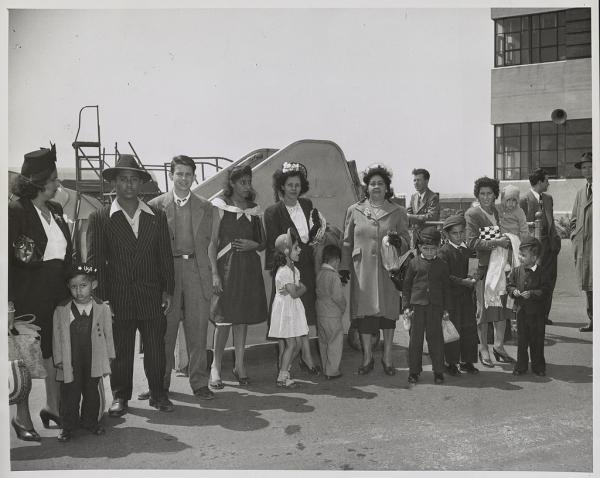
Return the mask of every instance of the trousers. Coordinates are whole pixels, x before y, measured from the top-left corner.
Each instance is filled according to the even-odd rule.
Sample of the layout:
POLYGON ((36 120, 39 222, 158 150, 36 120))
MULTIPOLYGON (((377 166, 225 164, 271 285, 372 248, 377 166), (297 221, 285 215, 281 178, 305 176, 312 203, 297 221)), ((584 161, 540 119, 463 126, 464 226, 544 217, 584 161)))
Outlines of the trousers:
POLYGON ((414 313, 410 330, 409 353, 409 374, 420 374, 422 371, 422 358, 424 338, 426 338, 431 359, 434 373, 443 373, 444 369, 444 345, 442 329, 442 318, 443 310, 441 306, 429 304, 430 305, 413 305, 414 313))

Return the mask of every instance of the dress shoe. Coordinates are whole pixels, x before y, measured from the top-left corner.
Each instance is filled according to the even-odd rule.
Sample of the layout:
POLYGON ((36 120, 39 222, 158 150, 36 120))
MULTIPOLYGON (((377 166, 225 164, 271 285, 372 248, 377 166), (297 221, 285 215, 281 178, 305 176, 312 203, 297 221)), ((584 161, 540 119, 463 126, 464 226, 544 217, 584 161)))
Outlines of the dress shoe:
POLYGON ((138 395, 138 400, 149 400, 151 396, 151 392, 148 390, 139 394, 138 395))
POLYGON ((249 385, 250 381, 249 382, 249 377, 245 376, 245 377, 240 376, 236 370, 237 369, 233 369, 232 372, 232 373, 237 380, 239 384, 240 385, 244 386, 245 385, 249 385))
POLYGON ((59 442, 66 442, 71 440, 72 436, 71 431, 65 429, 61 429, 57 438, 59 442))
POLYGON ((172 402, 165 396, 155 400, 151 398, 149 400, 149 405, 152 407, 157 409, 162 412, 170 412, 174 411, 174 406, 172 402))
POLYGON ((374 359, 372 358, 368 364, 359 366, 357 372, 360 375, 365 375, 369 373, 373 370, 374 366, 374 359))
POLYGON ((382 358, 381 363, 385 374, 386 374, 390 376, 394 376, 396 374, 396 370, 393 365, 388 366, 385 363, 382 358))
POLYGON ((442 373, 434 373, 434 383, 436 384, 440 384, 444 383, 444 377, 442 373))
POLYGON ((340 373, 336 375, 324 375, 327 380, 332 380, 337 379, 342 377, 343 375, 344 374, 340 373))
POLYGON ((512 374, 515 376, 519 376, 524 374, 527 372, 519 370, 515 369, 516 370, 513 370, 512 374))
POLYGON ((547 318, 545 320, 545 324, 548 325, 553 325, 553 321, 551 319, 547 318))
POLYGON ((497 350, 494 346, 492 350, 496 361, 506 363, 514 363, 517 361, 507 353, 504 351, 497 350))
POLYGON ((292 389, 297 387, 298 385, 299 384, 289 377, 288 377, 284 379, 278 379, 276 383, 277 387, 292 389))
POLYGON ((110 417, 118 417, 122 416, 127 413, 128 409, 128 400, 118 398, 113 400, 112 404, 108 411, 110 417))
POLYGON ((321 371, 320 367, 318 365, 312 366, 314 367, 309 367, 302 358, 300 358, 299 363, 300 369, 311 374, 315 375, 319 375, 321 371))
POLYGON ((479 351, 479 359, 482 365, 489 368, 493 368, 494 366, 494 365, 489 358, 485 359, 483 357, 481 351, 479 351))
POLYGON ((593 325, 591 322, 588 326, 582 327, 579 329, 581 333, 582 332, 593 332, 593 325))
POLYGON ((533 373, 538 376, 545 377, 546 375, 545 371, 534 371, 533 373))
POLYGON ((59 427, 61 426, 61 422, 60 417, 50 412, 45 409, 42 409, 39 414, 41 420, 43 425, 46 430, 50 425, 50 421, 52 421, 59 427))
POLYGON ((220 390, 224 388, 224 385, 221 379, 217 379, 219 380, 209 381, 209 387, 216 390, 220 390))
POLYGON ((479 370, 475 367, 474 367, 473 363, 461 363, 460 366, 460 370, 466 372, 470 374, 478 374, 479 370))
POLYGON ((105 434, 105 429, 101 425, 97 424, 89 426, 82 425, 82 429, 83 428, 87 430, 91 433, 95 435, 101 435, 105 434))
POLYGON ((451 364, 446 366, 446 370, 449 375, 454 376, 460 376, 461 374, 460 370, 459 369, 456 364, 451 364))
POLYGON ((408 383, 412 384, 416 384, 418 381, 419 375, 417 374, 409 374, 408 379, 408 383))
POLYGON ((15 419, 11 419, 11 423, 16 433, 18 439, 25 441, 35 441, 40 442, 41 438, 39 434, 32 428, 28 430, 18 424, 15 419))
POLYGON ((201 387, 193 391, 194 396, 200 399, 205 400, 209 400, 214 399, 215 395, 214 394, 209 388, 208 386, 204 386, 206 387, 201 387))

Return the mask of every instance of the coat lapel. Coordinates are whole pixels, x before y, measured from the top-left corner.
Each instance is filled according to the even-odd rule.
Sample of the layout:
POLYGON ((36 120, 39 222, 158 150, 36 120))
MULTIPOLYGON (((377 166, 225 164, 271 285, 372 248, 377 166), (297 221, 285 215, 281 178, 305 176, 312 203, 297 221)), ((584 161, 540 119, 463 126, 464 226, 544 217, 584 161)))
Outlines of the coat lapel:
POLYGON ((47 242, 47 237, 44 229, 36 209, 32 202, 29 200, 23 200, 22 203, 27 212, 27 216, 30 226, 29 233, 34 237, 31 237, 39 248, 42 256, 46 246, 47 242))
POLYGON ((108 221, 111 236, 115 237, 120 244, 132 251, 136 250, 137 241, 132 229, 122 211, 118 211, 111 216, 109 211, 107 211, 108 221))
POLYGON ((554 220, 552 208, 550 205, 550 199, 547 194, 542 193, 543 202, 544 206, 544 213, 546 214, 546 218, 549 230, 550 228, 551 230, 554 224, 554 220))
POLYGON ((197 234, 198 230, 203 219, 205 214, 205 209, 200 201, 194 193, 192 193, 190 199, 191 215, 193 234, 194 239, 197 234))
POLYGON ((168 224, 171 235, 171 237, 174 237, 174 232, 175 226, 174 221, 175 209, 174 192, 172 191, 166 195, 164 205, 164 209, 168 224))
POLYGON ((284 228, 286 229, 291 228, 295 231, 297 236, 299 236, 299 234, 296 227, 291 218, 287 209, 287 208, 283 202, 284 201, 279 201, 278 205, 284 228))
POLYGON ((134 264, 136 264, 146 253, 152 242, 152 234, 155 222, 155 216, 142 211, 141 210, 139 219, 138 236, 135 251, 134 264))

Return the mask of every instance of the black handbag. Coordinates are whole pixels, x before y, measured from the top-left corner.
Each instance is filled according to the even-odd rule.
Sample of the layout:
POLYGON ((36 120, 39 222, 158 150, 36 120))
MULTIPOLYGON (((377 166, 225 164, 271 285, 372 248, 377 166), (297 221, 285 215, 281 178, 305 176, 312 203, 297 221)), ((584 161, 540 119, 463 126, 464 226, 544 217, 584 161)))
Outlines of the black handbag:
POLYGON ((400 268, 389 271, 390 277, 395 286, 398 291, 402 291, 403 287, 403 283, 408 267, 410 260, 416 256, 416 249, 411 249, 399 258, 400 264, 400 268))

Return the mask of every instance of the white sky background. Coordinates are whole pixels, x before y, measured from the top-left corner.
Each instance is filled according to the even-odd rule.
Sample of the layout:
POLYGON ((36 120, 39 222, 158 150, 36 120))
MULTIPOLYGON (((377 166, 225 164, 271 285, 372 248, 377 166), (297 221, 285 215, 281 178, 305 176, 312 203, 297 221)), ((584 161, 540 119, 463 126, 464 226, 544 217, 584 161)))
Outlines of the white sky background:
POLYGON ((140 10, 12 10, 9 15, 8 165, 20 167, 24 153, 56 141, 60 167, 75 167, 72 145, 77 128, 77 114, 82 105, 99 104, 103 143, 110 151, 116 140, 123 152, 130 140, 144 163, 159 164, 178 154, 197 156, 219 155, 235 160, 258 147, 281 148, 294 141, 306 138, 336 141, 349 160, 355 160, 360 170, 372 162, 382 162, 393 168, 396 193, 412 192, 412 167, 425 167, 432 172, 431 188, 444 193, 471 193, 474 178, 484 174, 493 175, 493 132, 490 123, 490 70, 493 65, 493 26, 489 9, 250 9, 140 10))

